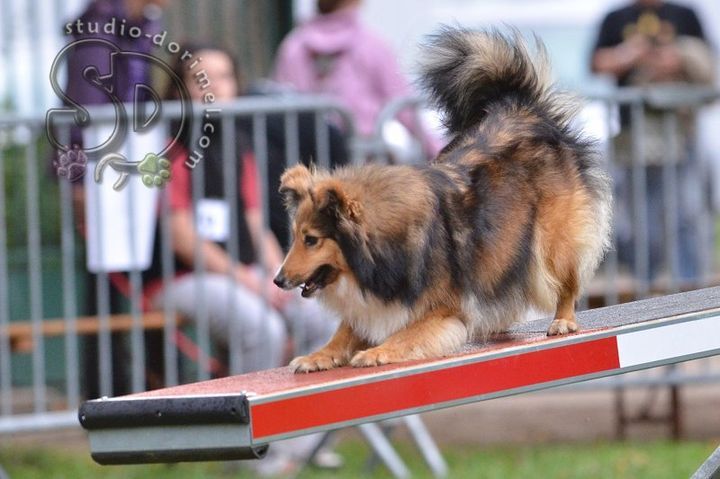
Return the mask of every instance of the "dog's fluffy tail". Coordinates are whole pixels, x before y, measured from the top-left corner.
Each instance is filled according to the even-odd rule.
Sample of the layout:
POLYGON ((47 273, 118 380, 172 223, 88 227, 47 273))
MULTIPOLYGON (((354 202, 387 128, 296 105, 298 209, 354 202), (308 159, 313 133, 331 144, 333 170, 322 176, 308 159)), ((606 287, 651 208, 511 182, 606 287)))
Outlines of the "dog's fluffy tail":
POLYGON ((445 124, 451 133, 458 133, 482 121, 493 103, 510 99, 527 104, 544 103, 544 110, 552 115, 561 124, 566 123, 568 116, 565 106, 560 101, 550 102, 548 92, 551 86, 549 62, 545 48, 536 38, 534 55, 531 55, 519 33, 515 31, 508 35, 495 30, 475 31, 459 28, 443 27, 438 33, 430 36, 425 48, 425 60, 421 66, 421 81, 445 116, 445 124))

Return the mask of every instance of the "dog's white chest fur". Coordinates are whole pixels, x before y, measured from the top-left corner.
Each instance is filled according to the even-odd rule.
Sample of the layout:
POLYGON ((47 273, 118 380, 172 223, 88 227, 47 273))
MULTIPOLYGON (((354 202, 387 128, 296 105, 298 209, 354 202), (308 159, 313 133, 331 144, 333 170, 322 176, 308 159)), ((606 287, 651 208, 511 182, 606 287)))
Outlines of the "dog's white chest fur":
POLYGON ((330 308, 338 313, 351 327, 357 336, 366 340, 373 345, 381 344, 391 335, 407 326, 410 321, 410 310, 397 302, 387 303, 369 293, 364 294, 354 283, 341 276, 337 281, 322 291, 318 298, 330 308))

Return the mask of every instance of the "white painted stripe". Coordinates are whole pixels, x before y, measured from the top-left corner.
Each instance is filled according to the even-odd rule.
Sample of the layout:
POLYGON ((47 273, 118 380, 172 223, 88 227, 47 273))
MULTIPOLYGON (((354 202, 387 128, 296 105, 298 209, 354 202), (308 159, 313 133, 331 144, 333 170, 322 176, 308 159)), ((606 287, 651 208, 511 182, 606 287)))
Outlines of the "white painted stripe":
POLYGON ((619 361, 621 367, 629 367, 672 358, 684 356, 716 349, 720 349, 720 315, 707 318, 679 323, 653 329, 649 329, 618 335, 617 338, 619 361))

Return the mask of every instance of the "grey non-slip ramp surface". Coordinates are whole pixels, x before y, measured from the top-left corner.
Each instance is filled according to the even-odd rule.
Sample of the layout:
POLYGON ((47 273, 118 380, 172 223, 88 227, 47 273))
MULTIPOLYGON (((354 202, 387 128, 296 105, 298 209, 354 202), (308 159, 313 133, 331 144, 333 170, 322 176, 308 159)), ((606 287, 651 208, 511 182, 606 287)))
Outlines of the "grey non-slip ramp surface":
MULTIPOLYGON (((590 329, 610 328, 629 325, 674 316, 717 308, 720 308, 720 287, 712 287, 693 291, 657 297, 623 304, 588 310, 578 313, 577 317, 580 327, 585 330, 590 329)), ((550 323, 550 319, 541 319, 518 324, 511 328, 509 332, 522 333, 540 333, 546 331, 550 323)))

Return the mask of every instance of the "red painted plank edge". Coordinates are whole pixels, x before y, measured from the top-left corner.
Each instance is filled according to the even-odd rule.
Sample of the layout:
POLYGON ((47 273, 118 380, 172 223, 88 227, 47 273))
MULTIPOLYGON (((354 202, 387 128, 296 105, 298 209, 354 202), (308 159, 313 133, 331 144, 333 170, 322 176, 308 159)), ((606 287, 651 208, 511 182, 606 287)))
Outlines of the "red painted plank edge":
POLYGON ((617 342, 615 336, 601 339, 452 367, 352 386, 329 390, 258 404, 251 404, 251 419, 253 440, 328 425, 441 403, 537 384, 619 368, 617 342))

